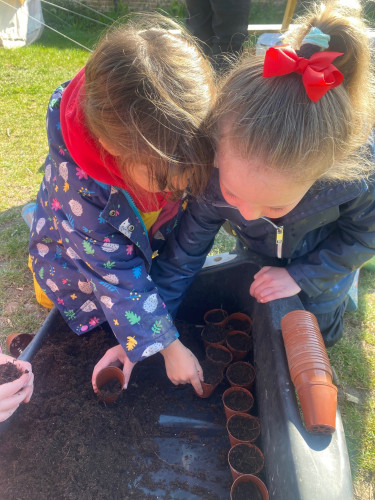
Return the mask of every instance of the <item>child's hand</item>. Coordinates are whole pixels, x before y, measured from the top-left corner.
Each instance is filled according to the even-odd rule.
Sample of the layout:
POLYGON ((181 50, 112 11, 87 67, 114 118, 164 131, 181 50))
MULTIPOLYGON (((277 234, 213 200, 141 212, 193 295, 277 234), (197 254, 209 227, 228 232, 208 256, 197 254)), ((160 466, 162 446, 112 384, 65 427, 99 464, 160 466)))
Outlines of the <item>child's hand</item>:
MULTIPOLYGON (((14 413, 22 402, 28 403, 30 401, 33 391, 33 384, 34 376, 32 372, 32 368, 30 363, 23 361, 15 361, 16 367, 22 372, 28 371, 28 373, 23 373, 17 380, 0 385, 0 422, 4 421, 14 413)), ((7 362, 13 362, 15 359, 4 354, 0 354, 0 364, 3 364, 7 362)))
POLYGON ((168 347, 160 351, 164 358, 167 375, 174 385, 191 383, 198 394, 203 394, 201 383, 203 380, 203 371, 197 359, 192 352, 188 349, 177 339, 171 343, 168 347))
POLYGON ((293 279, 285 268, 281 268, 268 266, 264 266, 259 272, 254 275, 254 280, 250 287, 250 294, 258 301, 256 302, 265 303, 277 299, 288 297, 298 294, 301 290, 301 289, 294 279, 293 279))
POLYGON ((104 355, 95 366, 93 371, 92 378, 92 384, 94 392, 97 393, 98 389, 96 385, 96 377, 99 371, 106 367, 110 365, 114 365, 118 366, 123 365, 122 370, 125 376, 125 380, 124 389, 128 388, 127 387, 133 367, 136 365, 130 361, 121 345, 118 345, 109 349, 108 349, 104 355))

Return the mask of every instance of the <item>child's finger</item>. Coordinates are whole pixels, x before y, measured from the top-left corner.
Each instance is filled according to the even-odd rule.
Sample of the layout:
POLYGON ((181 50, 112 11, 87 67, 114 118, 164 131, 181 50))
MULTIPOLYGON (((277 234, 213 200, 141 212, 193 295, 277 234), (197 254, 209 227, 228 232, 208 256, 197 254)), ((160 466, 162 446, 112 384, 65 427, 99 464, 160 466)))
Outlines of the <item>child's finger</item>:
POLYGON ((124 364, 123 371, 125 378, 124 389, 127 389, 130 378, 134 365, 133 363, 128 360, 126 360, 124 364))
POLYGON ((266 272, 268 272, 271 268, 271 266, 264 266, 264 267, 259 270, 261 271, 259 271, 254 275, 254 279, 257 279, 266 272))
POLYGON ((0 387, 0 400, 8 398, 14 395, 23 389, 24 386, 28 384, 29 380, 29 374, 23 374, 22 376, 15 380, 14 381, 3 384, 0 387))
POLYGON ((201 395, 202 393, 203 395, 203 391, 199 374, 198 375, 198 371, 196 371, 194 375, 191 376, 190 382, 194 388, 197 393, 201 395))

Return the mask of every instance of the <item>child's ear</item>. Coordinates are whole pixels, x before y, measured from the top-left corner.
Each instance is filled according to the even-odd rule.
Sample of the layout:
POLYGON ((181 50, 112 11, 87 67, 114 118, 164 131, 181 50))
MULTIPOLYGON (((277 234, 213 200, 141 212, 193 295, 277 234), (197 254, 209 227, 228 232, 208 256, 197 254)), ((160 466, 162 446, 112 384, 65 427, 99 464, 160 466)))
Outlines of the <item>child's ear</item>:
POLYGON ((113 156, 120 156, 121 154, 111 145, 110 145, 104 140, 100 138, 98 138, 98 140, 101 145, 107 152, 113 156))

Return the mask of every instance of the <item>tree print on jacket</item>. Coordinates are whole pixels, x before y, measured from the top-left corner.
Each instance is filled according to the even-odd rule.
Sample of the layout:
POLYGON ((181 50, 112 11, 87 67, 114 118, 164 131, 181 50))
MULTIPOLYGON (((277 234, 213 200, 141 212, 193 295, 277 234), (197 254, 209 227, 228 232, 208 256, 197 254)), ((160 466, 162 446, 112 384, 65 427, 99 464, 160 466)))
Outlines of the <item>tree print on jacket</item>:
POLYGON ((119 342, 133 362, 158 352, 175 340, 178 334, 149 274, 153 253, 164 245, 167 234, 171 232, 181 214, 182 210, 158 227, 157 232, 161 237, 150 242, 139 214, 133 209, 124 193, 115 187, 98 183, 73 161, 64 143, 59 122, 59 104, 65 84, 53 94, 47 118, 50 150, 45 163, 45 174, 37 198, 37 207, 30 235, 30 253, 35 276, 40 286, 56 305, 72 330, 79 334, 89 331, 107 320, 119 342))

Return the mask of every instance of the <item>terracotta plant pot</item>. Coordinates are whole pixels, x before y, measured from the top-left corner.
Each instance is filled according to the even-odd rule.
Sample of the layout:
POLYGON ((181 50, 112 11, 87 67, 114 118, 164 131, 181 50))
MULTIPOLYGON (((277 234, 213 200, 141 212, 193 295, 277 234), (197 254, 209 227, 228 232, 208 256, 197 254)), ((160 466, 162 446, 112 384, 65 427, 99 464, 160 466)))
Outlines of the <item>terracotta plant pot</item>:
POLYGON ((239 312, 232 314, 228 316, 226 325, 229 330, 233 330, 242 331, 246 333, 250 334, 252 326, 252 322, 251 318, 247 315, 243 313, 239 312))
POLYGON ((235 480, 242 475, 247 474, 259 474, 264 466, 264 457, 260 449, 256 446, 252 444, 236 444, 228 451, 228 461, 233 479, 235 480))
POLYGON ((223 377, 223 365, 220 365, 209 360, 205 360, 200 363, 203 371, 204 381, 200 383, 202 384, 203 394, 199 394, 199 393, 195 391, 198 396, 202 398, 207 398, 210 396, 221 381, 223 377))
POLYGON ((6 339, 6 344, 10 355, 16 358, 23 352, 33 339, 35 336, 34 334, 22 333, 14 333, 9 335, 6 339))
POLYGON ((233 361, 238 361, 244 359, 247 354, 252 348, 252 338, 246 333, 242 331, 237 330, 233 330, 228 333, 226 339, 226 344, 228 348, 231 352, 233 357, 233 361))
POLYGON ((240 476, 233 482, 230 493, 230 500, 269 500, 269 494, 267 488, 261 479, 254 475, 250 474, 246 474, 240 476))
POLYGON ((256 417, 253 416, 246 413, 237 413, 229 418, 226 426, 230 441, 231 446, 241 443, 252 443, 259 437, 260 431, 260 420, 256 417))
POLYGON ((223 309, 214 309, 207 311, 204 315, 204 321, 206 325, 212 325, 225 326, 228 316, 228 312, 223 309))
POLYGON ((296 388, 300 402, 306 428, 310 432, 332 433, 335 429, 337 398, 337 389, 332 383, 332 370, 317 320, 312 313, 297 310, 290 312, 281 319, 282 332, 291 378, 296 388))
POLYGON ((201 337, 203 342, 206 347, 210 345, 224 345, 226 340, 227 332, 223 326, 217 325, 208 325, 202 329, 201 333, 201 337))
POLYGON ((225 347, 221 345, 208 345, 206 348, 206 357, 211 361, 225 367, 229 365, 232 362, 233 358, 231 351, 225 347))
POLYGON ((120 368, 113 366, 108 366, 101 370, 98 374, 96 379, 96 383, 98 390, 97 397, 102 401, 107 403, 111 403, 115 401, 119 396, 122 392, 125 381, 125 377, 123 372, 120 368))
POLYGON ((234 386, 229 388, 223 393, 222 398, 224 408, 227 420, 233 415, 239 413, 248 413, 252 408, 254 403, 254 399, 251 393, 246 389, 242 387, 234 386))
POLYGON ((332 434, 335 430, 337 399, 337 388, 334 384, 314 383, 305 383, 297 388, 297 392, 303 415, 306 428, 308 432, 315 433, 332 434))
POLYGON ((226 372, 226 376, 231 386, 238 386, 250 390, 254 382, 255 378, 255 369, 249 362, 239 361, 234 363, 228 367, 226 372))

